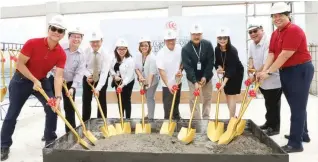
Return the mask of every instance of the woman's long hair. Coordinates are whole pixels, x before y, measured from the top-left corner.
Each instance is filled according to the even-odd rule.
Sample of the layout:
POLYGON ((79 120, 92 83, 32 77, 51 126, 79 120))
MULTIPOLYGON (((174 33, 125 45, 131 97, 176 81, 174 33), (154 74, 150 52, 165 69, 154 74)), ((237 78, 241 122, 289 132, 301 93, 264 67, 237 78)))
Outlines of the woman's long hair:
MULTIPOLYGON (((117 51, 118 47, 116 47, 114 51, 115 56, 117 60, 117 62, 121 62, 122 61, 117 51)), ((126 58, 131 57, 131 55, 127 47, 127 51, 124 57, 126 58)))
MULTIPOLYGON (((227 51, 230 50, 232 45, 231 42, 230 36, 228 36, 228 41, 226 45, 226 49, 227 51)), ((217 41, 217 46, 221 51, 221 46, 217 41)))

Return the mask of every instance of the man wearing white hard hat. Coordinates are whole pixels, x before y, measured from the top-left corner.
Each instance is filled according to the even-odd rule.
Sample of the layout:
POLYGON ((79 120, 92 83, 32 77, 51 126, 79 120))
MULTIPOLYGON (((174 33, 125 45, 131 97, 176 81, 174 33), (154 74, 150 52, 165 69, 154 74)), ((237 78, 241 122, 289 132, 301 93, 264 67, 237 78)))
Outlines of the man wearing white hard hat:
MULTIPOLYGON (((128 44, 126 40, 122 39, 118 39, 115 46, 114 53, 115 56, 111 62, 110 73, 113 79, 112 83, 112 87, 116 87, 116 91, 119 90, 122 92, 119 94, 117 92, 118 104, 119 102, 119 95, 121 95, 122 99, 123 116, 128 119, 131 117, 131 97, 135 81, 135 64, 134 60, 131 55, 128 48, 128 44)), ((119 109, 120 111, 120 106, 119 109)))
POLYGON ((182 50, 181 46, 176 44, 176 39, 177 35, 176 31, 169 29, 165 31, 164 39, 165 45, 157 54, 156 59, 156 63, 158 70, 159 68, 159 73, 161 77, 162 90, 164 110, 164 119, 169 119, 170 111, 173 99, 174 92, 176 92, 176 97, 174 106, 173 119, 180 119, 179 107, 181 92, 181 85, 182 69, 181 50, 182 50))
POLYGON ((152 49, 151 44, 151 40, 147 37, 142 37, 139 41, 139 48, 138 48, 140 53, 135 56, 136 69, 136 73, 138 76, 138 81, 143 83, 145 86, 146 92, 145 94, 147 102, 148 113, 147 117, 148 119, 152 119, 154 118, 155 106, 155 96, 156 90, 158 86, 159 80, 159 76, 158 69, 157 69, 155 56, 151 51, 152 49))
MULTIPOLYGON (((108 84, 109 63, 111 59, 111 55, 106 52, 109 52, 102 47, 103 38, 101 31, 93 31, 89 36, 90 46, 85 51, 85 67, 83 80, 82 109, 82 115, 83 121, 88 121, 91 117, 91 104, 93 97, 93 92, 98 98, 105 117, 107 117, 107 108, 106 95, 106 91, 108 84), (94 86, 94 93, 92 90, 88 83, 94 86)), ((97 111, 97 118, 102 118, 100 111, 97 111)))
POLYGON ((300 27, 290 22, 290 8, 285 2, 278 2, 273 5, 271 9, 271 15, 273 23, 277 28, 272 34, 269 47, 269 53, 262 72, 258 76, 261 81, 269 78, 275 71, 279 70, 281 83, 283 92, 284 93, 290 107, 291 113, 291 120, 290 135, 284 135, 288 140, 287 145, 283 146, 282 149, 289 153, 303 151, 302 141, 309 142, 310 140, 307 128, 307 111, 306 111, 309 93, 310 85, 313 78, 314 71, 314 67, 311 61, 312 59, 307 46, 307 41, 305 33, 300 27))
MULTIPOLYGON (((280 130, 280 116, 281 98, 282 92, 280 78, 278 70, 272 74, 273 75, 262 83, 260 87, 260 90, 264 97, 265 101, 265 106, 267 111, 265 117, 266 121, 260 128, 264 130, 267 135, 270 136, 279 134, 280 130)), ((252 40, 249 47, 249 68, 258 70, 256 72, 261 72, 266 61, 267 55, 268 57, 269 40, 263 29, 262 25, 258 24, 250 24, 248 31, 249 35, 252 40)), ((249 78, 254 81, 255 77, 250 73, 252 77, 249 78)))
POLYGON ((191 28, 190 32, 191 36, 191 40, 182 48, 182 61, 183 67, 186 73, 187 78, 190 91, 190 111, 192 111, 193 106, 195 98, 194 94, 192 95, 195 90, 200 89, 201 93, 201 99, 203 104, 202 111, 202 115, 201 113, 199 103, 195 106, 194 119, 209 119, 210 117, 211 104, 212 92, 212 81, 213 73, 212 73, 214 65, 214 50, 212 45, 210 41, 201 38, 203 32, 201 26, 198 24, 194 24, 191 28))
POLYGON ((63 75, 66 58, 66 54, 58 42, 64 37, 66 28, 63 16, 57 15, 50 20, 49 24, 47 37, 41 38, 33 38, 28 40, 24 45, 19 56, 17 64, 17 69, 9 85, 9 95, 10 104, 4 121, 2 126, 1 135, 1 161, 6 160, 10 151, 10 147, 12 144, 12 136, 14 132, 17 119, 24 104, 31 94, 32 95, 36 96, 43 106, 46 114, 45 119, 45 129, 44 134, 46 141, 46 145, 54 141, 57 137, 56 132, 55 134, 57 123, 57 116, 53 109, 47 103, 46 99, 41 94, 38 90, 44 90, 52 101, 49 103, 55 102, 57 108, 59 108, 62 92, 63 75), (49 81, 46 76, 47 74, 55 65, 56 69, 56 74, 54 82, 55 96, 54 95, 49 81))

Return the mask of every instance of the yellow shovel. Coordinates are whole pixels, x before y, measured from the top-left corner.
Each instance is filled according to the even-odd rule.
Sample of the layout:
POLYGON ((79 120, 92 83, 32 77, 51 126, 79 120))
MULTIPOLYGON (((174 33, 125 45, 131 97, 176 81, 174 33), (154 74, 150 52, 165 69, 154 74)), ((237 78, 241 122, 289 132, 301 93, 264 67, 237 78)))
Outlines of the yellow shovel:
MULTIPOLYGON (((245 105, 246 101, 247 94, 249 90, 250 86, 253 82, 249 79, 248 79, 245 81, 246 89, 244 93, 243 101, 242 101, 240 110, 239 115, 242 113, 243 107, 245 105)), ((241 135, 243 133, 246 126, 246 120, 243 120, 243 119, 238 123, 237 127, 238 129, 236 135, 237 136, 241 135)), ((248 71, 254 74, 257 71, 254 69, 248 69, 248 71)))
MULTIPOLYGON (((115 127, 112 125, 107 125, 107 121, 105 117, 98 98, 94 93, 94 96, 96 100, 98 107, 99 110, 101 115, 104 122, 104 125, 100 127, 100 130, 104 136, 104 137, 108 138, 107 137, 113 136, 117 134, 116 131, 115 127)), ((95 90, 94 86, 91 83, 87 82, 89 86, 90 86, 93 91, 95 90)))
POLYGON ((195 110, 198 97, 200 94, 200 90, 198 89, 194 91, 195 100, 191 114, 190 119, 188 126, 188 128, 184 127, 182 127, 178 135, 178 139, 183 142, 187 144, 193 141, 194 137, 195 137, 196 129, 193 129, 191 126, 192 121, 194 114, 195 110))
MULTIPOLYGON (((54 110, 57 114, 65 123, 71 131, 76 137, 77 139, 77 143, 80 143, 85 149, 89 149, 89 147, 87 146, 89 146, 87 142, 86 143, 83 139, 82 140, 78 134, 73 128, 70 124, 61 113, 59 110, 60 109, 55 108, 57 109, 54 110)), ((49 103, 50 100, 49 98, 43 89, 38 89, 38 90, 49 103)), ((56 106, 58 106, 57 104, 56 106)))
POLYGON ((160 134, 166 134, 170 136, 172 136, 176 127, 176 122, 174 122, 172 121, 172 117, 174 109, 175 101, 178 88, 178 86, 181 80, 181 75, 180 77, 176 77, 180 79, 177 80, 177 84, 173 86, 174 94, 172 103, 170 113, 169 120, 168 122, 164 122, 162 125, 161 129, 160 130, 160 134))
MULTIPOLYGON (((220 137, 224 131, 224 123, 222 122, 218 122, 219 106, 221 91, 218 91, 216 107, 215 121, 209 121, 208 126, 207 135, 209 139, 213 142, 214 142, 218 141, 220 137)), ((223 79, 219 78, 219 84, 218 82, 216 86, 218 90, 221 86, 222 80, 223 79)))
MULTIPOLYGON (((249 104, 254 97, 256 97, 256 92, 261 84, 257 83, 254 89, 249 92, 251 97, 248 99, 247 103, 244 104, 242 111, 237 119, 235 117, 233 121, 233 123, 229 123, 229 124, 225 133, 223 133, 219 139, 218 145, 219 144, 227 144, 233 140, 237 133, 237 126, 238 124, 241 120, 249 104)), ((243 130, 245 128, 244 126, 243 130)))
MULTIPOLYGON (((71 103, 73 108, 75 111, 77 116, 80 121, 83 128, 83 133, 86 138, 93 144, 95 145, 97 140, 97 138, 88 130, 87 130, 85 125, 81 117, 79 111, 78 113, 78 109, 77 109, 73 100, 72 96, 70 96, 68 97, 71 103)), ((63 87, 66 93, 68 93, 68 89, 65 81, 63 84, 63 87)))
MULTIPOLYGON (((131 132, 131 126, 129 122, 124 122, 123 115, 122 101, 121 96, 122 89, 118 87, 116 90, 116 93, 118 93, 119 103, 120 109, 120 113, 121 123, 116 123, 115 125, 117 134, 130 134, 131 132)), ((118 84, 117 85, 117 86, 121 84, 122 83, 118 84)))
POLYGON ((5 82, 4 69, 5 59, 3 55, 3 53, 0 49, 1 57, 1 74, 2 86, 0 94, 1 95, 0 98, 0 102, 1 102, 3 101, 5 96, 7 92, 7 85, 6 87, 5 82))
POLYGON ((144 95, 145 93, 144 86, 140 81, 139 83, 141 87, 140 94, 141 94, 142 106, 142 123, 140 124, 141 123, 137 123, 135 129, 135 133, 138 134, 144 133, 149 134, 151 133, 151 125, 150 123, 146 124, 145 125, 144 116, 145 116, 144 109, 144 95))

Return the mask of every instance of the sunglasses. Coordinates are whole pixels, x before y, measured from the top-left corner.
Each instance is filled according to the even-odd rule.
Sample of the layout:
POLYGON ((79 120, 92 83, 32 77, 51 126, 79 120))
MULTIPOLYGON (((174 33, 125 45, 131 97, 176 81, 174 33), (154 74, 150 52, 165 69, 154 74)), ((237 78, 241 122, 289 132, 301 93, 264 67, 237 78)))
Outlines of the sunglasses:
POLYGON ((249 31, 249 34, 256 33, 258 32, 258 29, 256 29, 249 31))
POLYGON ((217 37, 219 41, 220 40, 227 40, 229 38, 226 36, 222 36, 224 37, 217 37))
POLYGON ((64 29, 57 28, 53 26, 52 25, 50 29, 52 32, 56 32, 56 30, 59 34, 63 34, 65 31, 64 29))

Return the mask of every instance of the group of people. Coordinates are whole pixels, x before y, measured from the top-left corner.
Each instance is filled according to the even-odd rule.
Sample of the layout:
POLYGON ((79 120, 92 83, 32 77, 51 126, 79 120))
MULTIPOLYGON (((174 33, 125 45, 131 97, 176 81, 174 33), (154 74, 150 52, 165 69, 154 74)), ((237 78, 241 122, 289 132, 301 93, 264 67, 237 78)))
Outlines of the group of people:
MULTIPOLYGON (((38 90, 43 89, 50 98, 54 98, 55 104, 59 105, 63 97, 66 119, 76 128, 74 111, 68 97, 75 99, 75 93, 82 83, 83 92, 82 99, 82 117, 84 121, 89 120, 91 115, 91 102, 94 94, 99 98, 105 117, 107 113, 106 92, 108 84, 108 78, 111 77, 111 87, 122 89, 122 103, 126 119, 131 117, 131 96, 136 76, 138 82, 142 84, 146 90, 148 113, 147 118, 154 119, 155 103, 155 92, 161 80, 164 111, 164 118, 168 120, 174 94, 176 91, 173 118, 177 120, 181 118, 178 108, 181 94, 181 79, 183 71, 185 71, 190 93, 189 103, 191 111, 194 103, 193 92, 199 88, 203 106, 201 112, 198 102, 194 115, 194 119, 210 119, 211 102, 213 85, 212 86, 213 68, 217 71, 217 75, 221 75, 223 81, 219 90, 224 91, 229 111, 229 117, 235 117, 236 107, 236 95, 241 93, 241 87, 243 80, 244 68, 239 58, 237 49, 231 42, 230 32, 228 28, 222 28, 216 33, 217 44, 214 49, 211 42, 202 38, 203 30, 199 24, 195 24, 190 28, 191 39, 183 48, 176 43, 177 35, 176 31, 169 29, 165 31, 164 39, 165 45, 155 56, 151 51, 151 40, 146 37, 142 37, 139 42, 139 54, 132 56, 129 51, 127 42, 123 39, 119 39, 112 54, 108 53, 102 46, 103 38, 100 32, 94 32, 89 35, 90 47, 83 52, 79 47, 85 35, 77 28, 68 32, 69 45, 63 48, 59 43, 66 33, 66 27, 62 15, 57 15, 49 22, 48 33, 47 37, 28 40, 23 47, 17 63, 17 68, 9 86, 9 96, 10 104, 1 131, 1 160, 6 160, 8 156, 17 119, 24 104, 31 94, 37 97, 44 107, 46 115, 44 135, 43 139, 47 145, 56 139, 57 115, 38 90), (61 88, 65 81, 68 89, 67 93, 61 88)), ((310 83, 313 77, 313 67, 310 54, 307 49, 306 37, 302 29, 296 25, 290 22, 290 9, 285 3, 278 2, 273 5, 271 11, 272 20, 277 28, 269 39, 263 31, 262 25, 252 24, 248 29, 250 37, 253 41, 250 45, 249 62, 249 68, 256 69, 256 74, 250 75, 250 79, 261 83, 260 91, 264 95, 266 110, 266 123, 260 127, 269 136, 279 134, 280 128, 280 114, 281 96, 284 92, 291 110, 291 122, 290 135, 285 135, 289 143, 281 148, 288 152, 298 152, 303 151, 302 142, 310 142, 307 128, 306 109, 310 83)), ((100 118, 102 114, 98 112, 96 117, 100 118)), ((66 126, 66 132, 70 131, 66 126)))

